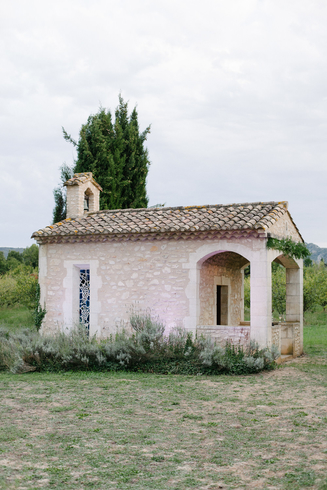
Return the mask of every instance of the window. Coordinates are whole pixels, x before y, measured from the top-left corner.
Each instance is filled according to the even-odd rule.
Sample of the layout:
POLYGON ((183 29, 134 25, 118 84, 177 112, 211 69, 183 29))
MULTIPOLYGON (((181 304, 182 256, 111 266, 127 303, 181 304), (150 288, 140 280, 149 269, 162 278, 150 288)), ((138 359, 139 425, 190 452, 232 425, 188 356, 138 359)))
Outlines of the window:
POLYGON ((90 326, 90 269, 80 269, 79 288, 79 323, 84 326, 88 333, 89 332, 90 326))

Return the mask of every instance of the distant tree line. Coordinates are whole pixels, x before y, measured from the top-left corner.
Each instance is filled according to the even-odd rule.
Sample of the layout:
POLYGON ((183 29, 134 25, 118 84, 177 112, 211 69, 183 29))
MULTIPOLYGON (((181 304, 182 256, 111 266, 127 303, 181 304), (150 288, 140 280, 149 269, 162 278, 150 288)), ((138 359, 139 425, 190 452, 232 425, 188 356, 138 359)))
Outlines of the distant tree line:
POLYGON ((21 266, 26 266, 29 268, 34 269, 38 267, 38 246, 34 244, 29 247, 25 248, 22 253, 14 250, 8 252, 7 259, 2 251, 0 253, 0 276, 10 271, 13 271, 18 268, 21 268, 21 266))

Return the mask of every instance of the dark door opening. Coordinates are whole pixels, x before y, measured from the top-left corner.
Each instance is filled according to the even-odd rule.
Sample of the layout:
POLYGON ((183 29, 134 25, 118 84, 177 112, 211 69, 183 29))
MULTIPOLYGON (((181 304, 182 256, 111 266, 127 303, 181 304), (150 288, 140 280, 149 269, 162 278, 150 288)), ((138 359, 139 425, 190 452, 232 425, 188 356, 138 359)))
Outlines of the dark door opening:
POLYGON ((216 316, 217 321, 217 325, 227 325, 228 323, 228 286, 218 286, 217 284, 216 289, 216 298, 217 318, 216 316))
POLYGON ((217 310, 217 325, 221 325, 221 286, 217 286, 216 300, 217 310))

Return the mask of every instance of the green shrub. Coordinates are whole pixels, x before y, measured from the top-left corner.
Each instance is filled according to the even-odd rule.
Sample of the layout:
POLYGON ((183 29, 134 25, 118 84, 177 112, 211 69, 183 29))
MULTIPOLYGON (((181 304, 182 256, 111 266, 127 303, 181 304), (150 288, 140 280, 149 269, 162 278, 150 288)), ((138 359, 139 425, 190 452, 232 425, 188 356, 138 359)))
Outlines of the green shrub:
POLYGON ((151 316, 147 315, 142 319, 141 317, 136 322, 132 321, 135 328, 133 335, 128 335, 124 332, 112 337, 98 341, 95 337, 89 338, 84 327, 80 326, 67 333, 59 333, 52 337, 42 336, 36 331, 26 330, 16 333, 11 333, 4 329, 0 330, 0 368, 9 370, 14 373, 26 371, 30 365, 40 371, 87 370, 123 370, 161 373, 196 374, 217 374, 224 373, 243 374, 254 373, 264 369, 270 369, 274 367, 276 358, 278 354, 275 350, 261 349, 255 344, 251 343, 248 348, 235 347, 227 343, 224 349, 204 337, 193 340, 191 334, 180 328, 172 331, 168 337, 164 337, 163 324, 157 320, 151 320, 151 316))
POLYGON ((245 308, 250 309, 250 276, 248 276, 244 278, 244 306, 245 308))
POLYGON ((4 328, 0 328, 0 369, 7 369, 14 373, 22 372, 25 360, 32 351, 34 333, 28 329, 24 329, 16 333, 10 332, 4 328))
POLYGON ((130 322, 132 327, 135 332, 137 343, 143 348, 147 351, 151 349, 155 349, 158 348, 164 334, 165 328, 164 324, 158 319, 153 319, 149 313, 141 314, 133 313, 130 318, 130 322))
POLYGON ((249 346, 244 349, 240 346, 234 346, 227 342, 224 348, 207 339, 204 343, 199 356, 205 366, 209 366, 214 368, 214 371, 220 371, 225 373, 242 374, 252 373, 271 368, 274 362, 279 356, 280 354, 274 345, 272 349, 260 349, 257 343, 253 341, 250 342, 249 346))
POLYGON ((43 309, 40 303, 40 287, 38 283, 37 282, 36 288, 35 299, 34 316, 34 320, 35 326, 38 332, 40 330, 43 320, 46 314, 46 310, 45 305, 43 309))
POLYGON ((310 267, 306 267, 304 270, 304 311, 314 310, 316 305, 319 305, 326 309, 327 303, 327 268, 322 261, 320 264, 314 264, 310 267))
POLYGON ((20 304, 30 308, 35 308, 35 300, 38 281, 37 272, 30 267, 20 264, 18 267, 4 275, 0 276, 0 303, 2 307, 8 307, 20 304))
POLYGON ((13 276, 16 280, 16 287, 17 303, 24 305, 31 309, 35 307, 37 291, 38 283, 38 277, 37 273, 27 266, 22 266, 20 269, 12 272, 13 276))
POLYGON ((12 306, 17 303, 17 297, 16 290, 17 282, 15 278, 9 275, 5 275, 5 276, 0 277, 0 303, 2 307, 5 307, 12 306))
POLYGON ((286 310, 286 270, 283 266, 276 264, 272 264, 275 266, 272 270, 272 309, 277 312, 281 315, 285 314, 286 310))

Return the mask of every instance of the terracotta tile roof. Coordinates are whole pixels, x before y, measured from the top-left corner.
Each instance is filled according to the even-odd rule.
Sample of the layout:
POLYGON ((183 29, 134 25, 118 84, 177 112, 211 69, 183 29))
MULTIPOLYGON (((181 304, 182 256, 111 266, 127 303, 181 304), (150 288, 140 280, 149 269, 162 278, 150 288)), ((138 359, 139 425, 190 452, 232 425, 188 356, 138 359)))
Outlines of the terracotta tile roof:
POLYGON ((287 202, 257 202, 238 204, 177 207, 129 209, 119 210, 104 210, 89 214, 83 217, 74 219, 67 219, 33 233, 32 237, 38 239, 44 239, 52 237, 64 237, 96 235, 104 235, 111 236, 118 235, 157 234, 164 233, 175 234, 186 233, 191 234, 204 231, 215 232, 230 230, 266 230, 282 216, 287 212, 287 202))
POLYGON ((103 190, 102 189, 100 185, 94 180, 92 176, 92 172, 86 172, 82 173, 77 173, 70 179, 63 184, 66 186, 79 185, 91 181, 95 187, 96 186, 101 192, 103 190))

